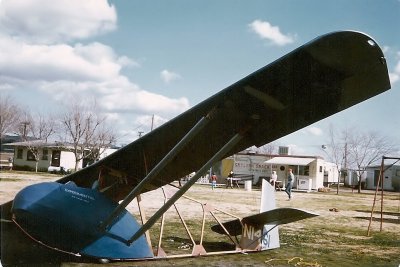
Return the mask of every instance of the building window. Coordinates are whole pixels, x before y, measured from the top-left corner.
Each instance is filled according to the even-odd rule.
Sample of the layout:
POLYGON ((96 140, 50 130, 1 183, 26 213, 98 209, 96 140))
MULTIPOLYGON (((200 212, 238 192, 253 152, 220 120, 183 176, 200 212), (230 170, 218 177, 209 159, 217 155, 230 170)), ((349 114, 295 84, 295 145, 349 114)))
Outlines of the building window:
POLYGON ((305 176, 309 176, 309 167, 308 165, 306 166, 299 166, 299 175, 305 176))
POLYGON ((42 161, 43 160, 48 160, 48 149, 43 149, 42 161))
POLYGON ((35 154, 37 154, 37 151, 33 150, 35 151, 28 150, 27 157, 27 161, 36 161, 35 154))
POLYGON ((23 149, 19 148, 18 150, 17 148, 17 157, 15 158, 19 159, 22 159, 23 157, 23 149))
POLYGON ((278 151, 279 155, 288 155, 290 154, 289 147, 281 146, 279 146, 278 151))

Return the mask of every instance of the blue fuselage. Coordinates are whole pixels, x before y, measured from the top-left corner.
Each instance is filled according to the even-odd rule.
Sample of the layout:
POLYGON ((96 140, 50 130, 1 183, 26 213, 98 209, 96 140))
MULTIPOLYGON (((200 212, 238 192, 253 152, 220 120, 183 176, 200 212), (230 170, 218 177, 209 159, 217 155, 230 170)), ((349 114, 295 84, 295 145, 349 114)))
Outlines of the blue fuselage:
POLYGON ((19 192, 14 199, 12 210, 16 222, 25 232, 38 241, 49 247, 69 253, 78 254, 96 258, 119 259, 153 258, 153 253, 144 236, 129 245, 125 242, 141 227, 126 209, 112 224, 107 231, 100 231, 99 225, 115 208, 117 204, 113 202, 96 190, 78 187, 74 183, 64 184, 50 182, 37 184, 27 187, 19 192))

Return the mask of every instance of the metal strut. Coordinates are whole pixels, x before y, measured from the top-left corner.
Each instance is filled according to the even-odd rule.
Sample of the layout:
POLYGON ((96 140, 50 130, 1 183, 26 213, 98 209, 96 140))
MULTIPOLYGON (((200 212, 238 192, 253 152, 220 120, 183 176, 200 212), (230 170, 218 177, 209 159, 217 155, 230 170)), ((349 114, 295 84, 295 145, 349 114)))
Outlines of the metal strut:
POLYGON ((155 178, 166 165, 184 148, 186 144, 192 140, 207 123, 211 120, 211 116, 209 115, 205 117, 202 117, 197 123, 172 149, 147 175, 124 199, 104 221, 100 223, 99 229, 102 231, 105 231, 115 218, 116 218, 124 211, 127 206, 137 195, 141 193, 142 189, 155 178))
POLYGON ((222 158, 227 153, 243 138, 243 134, 238 133, 230 139, 204 166, 188 181, 151 217, 127 242, 128 246, 142 235, 150 228, 154 225, 154 224, 172 205, 209 169, 214 163, 222 158))

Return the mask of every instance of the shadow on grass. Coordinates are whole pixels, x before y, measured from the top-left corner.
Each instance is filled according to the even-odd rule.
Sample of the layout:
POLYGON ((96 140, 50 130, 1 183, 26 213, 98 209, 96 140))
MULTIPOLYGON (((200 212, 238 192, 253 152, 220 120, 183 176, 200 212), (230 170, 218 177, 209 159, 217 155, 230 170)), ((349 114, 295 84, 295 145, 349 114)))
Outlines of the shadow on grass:
MULTIPOLYGON (((400 212, 382 212, 383 215, 394 216, 400 216, 400 212)), ((371 213, 371 210, 355 210, 358 212, 367 213, 371 213)), ((375 213, 380 213, 379 211, 375 210, 375 213)))
MULTIPOLYGON (((182 250, 187 250, 191 252, 193 245, 190 239, 188 238, 182 238, 174 236, 168 236, 167 238, 166 236, 162 246, 165 250, 167 250, 171 253, 175 254, 175 252, 182 253, 182 250)), ((204 249, 208 252, 229 251, 235 250, 235 245, 232 243, 230 243, 222 241, 203 241, 203 245, 204 249)), ((200 241, 196 240, 195 240, 197 245, 200 241)))
MULTIPOLYGON (((389 218, 383 218, 382 220, 384 223, 388 223, 399 224, 400 222, 400 217, 399 219, 389 218)), ((358 217, 353 217, 357 219, 370 220, 370 217, 366 217, 356 216, 358 217)), ((381 218, 377 218, 374 217, 371 219, 375 222, 379 222, 381 221, 381 218)))

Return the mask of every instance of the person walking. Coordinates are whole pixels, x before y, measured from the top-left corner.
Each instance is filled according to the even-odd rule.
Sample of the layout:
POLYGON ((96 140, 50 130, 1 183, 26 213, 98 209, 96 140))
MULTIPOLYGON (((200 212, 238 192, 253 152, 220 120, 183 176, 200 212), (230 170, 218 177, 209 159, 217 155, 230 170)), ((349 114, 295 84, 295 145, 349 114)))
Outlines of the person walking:
POLYGON ((287 200, 291 200, 292 196, 291 195, 292 188, 294 180, 294 176, 292 172, 292 169, 289 169, 288 180, 285 190, 285 191, 288 195, 289 199, 287 200))

